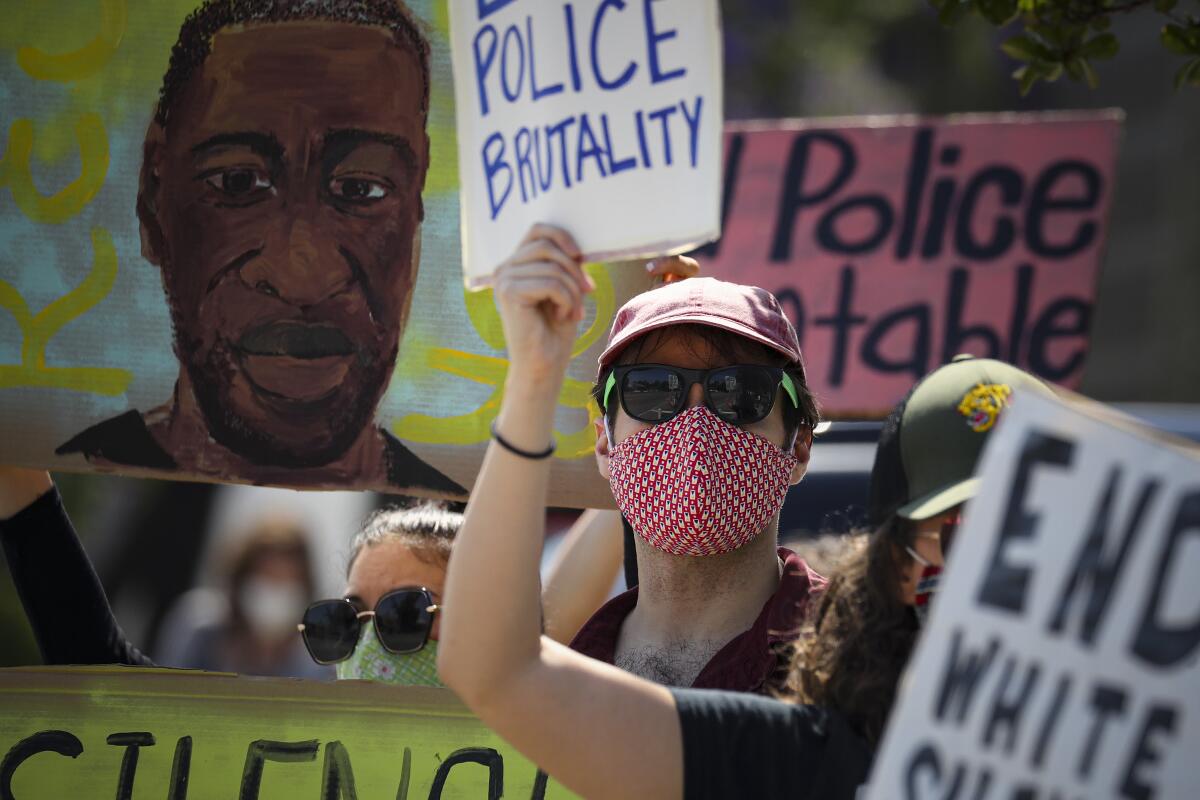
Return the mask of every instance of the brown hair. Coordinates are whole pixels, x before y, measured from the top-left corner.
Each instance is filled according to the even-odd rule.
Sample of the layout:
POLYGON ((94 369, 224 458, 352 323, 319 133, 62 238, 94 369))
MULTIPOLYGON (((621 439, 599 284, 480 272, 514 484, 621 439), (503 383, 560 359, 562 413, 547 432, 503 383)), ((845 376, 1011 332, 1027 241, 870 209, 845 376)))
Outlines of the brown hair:
POLYGON ((869 535, 852 544, 852 551, 832 577, 811 615, 795 648, 790 678, 784 694, 794 701, 839 710, 858 733, 873 745, 877 744, 890 714, 900 677, 909 659, 919 630, 913 610, 901 600, 899 570, 911 557, 904 551, 914 538, 912 526, 893 516, 869 535))
POLYGON ((364 548, 386 541, 396 541, 407 547, 422 561, 445 568, 448 564, 453 541, 462 524, 463 515, 451 509, 446 503, 434 501, 423 501, 411 507, 405 508, 393 506, 372 513, 365 521, 361 529, 351 540, 347 571, 364 548))

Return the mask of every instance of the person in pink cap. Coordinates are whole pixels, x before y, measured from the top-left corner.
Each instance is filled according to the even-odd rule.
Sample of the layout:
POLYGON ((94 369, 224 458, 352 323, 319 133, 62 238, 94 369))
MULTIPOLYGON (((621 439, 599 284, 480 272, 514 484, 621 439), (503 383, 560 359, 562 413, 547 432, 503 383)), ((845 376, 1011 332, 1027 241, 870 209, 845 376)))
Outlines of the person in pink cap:
POLYGON ((640 588, 601 610, 576 638, 574 651, 541 635, 538 568, 551 463, 554 412, 588 292, 595 288, 582 269, 580 250, 567 232, 548 226, 535 226, 495 275, 494 286, 511 362, 490 445, 473 489, 447 578, 438 662, 439 675, 481 720, 568 788, 585 797, 852 797, 869 769, 870 751, 839 714, 747 693, 768 684, 776 666, 774 650, 799 629, 815 578, 800 559, 775 547, 777 518, 789 485, 801 479, 807 463, 817 408, 807 390, 796 335, 769 293, 752 287, 694 278, 651 290, 620 310, 599 369, 597 397, 606 413, 597 433, 596 456, 617 503, 637 533, 640 588), (701 685, 744 691, 700 691, 701 685))
POLYGON ((594 396, 605 416, 597 428, 596 454, 599 470, 610 482, 615 501, 633 529, 640 584, 600 608, 573 639, 571 648, 663 684, 755 692, 771 690, 784 665, 779 657, 799 631, 810 598, 825 583, 798 555, 777 546, 778 515, 789 486, 803 477, 819 412, 806 384, 797 335, 773 295, 761 289, 704 277, 675 282, 635 297, 618 311, 599 367, 594 396))

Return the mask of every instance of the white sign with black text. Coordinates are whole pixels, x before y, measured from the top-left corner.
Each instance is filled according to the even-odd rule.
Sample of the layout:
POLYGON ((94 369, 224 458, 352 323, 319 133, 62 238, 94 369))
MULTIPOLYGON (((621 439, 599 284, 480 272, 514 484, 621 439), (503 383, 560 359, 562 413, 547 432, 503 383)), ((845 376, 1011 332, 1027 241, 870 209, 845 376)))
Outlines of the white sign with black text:
POLYGON ((719 236, 723 110, 721 29, 717 0, 449 0, 457 124, 464 273, 468 285, 482 285, 534 222, 549 222, 570 230, 588 259, 597 261, 682 251, 719 236))
POLYGON ((1026 395, 1008 411, 979 462, 982 491, 970 504, 930 618, 903 685, 871 777, 867 798, 963 800, 1081 800, 1085 798, 1196 798, 1200 790, 1200 453, 1158 438, 1101 406, 1026 395))

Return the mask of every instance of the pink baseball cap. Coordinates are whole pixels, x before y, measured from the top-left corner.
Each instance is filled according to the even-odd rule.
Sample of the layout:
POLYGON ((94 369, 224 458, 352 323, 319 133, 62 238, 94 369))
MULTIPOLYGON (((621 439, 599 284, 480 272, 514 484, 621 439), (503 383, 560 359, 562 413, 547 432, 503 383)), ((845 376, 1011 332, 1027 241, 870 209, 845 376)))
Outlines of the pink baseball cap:
POLYGON ((608 345, 599 358, 599 368, 602 372, 636 338, 655 329, 682 324, 698 324, 722 329, 759 343, 781 353, 803 372, 803 362, 797 334, 774 295, 760 288, 728 282, 709 277, 698 277, 676 281, 637 295, 627 302, 615 315, 608 345))

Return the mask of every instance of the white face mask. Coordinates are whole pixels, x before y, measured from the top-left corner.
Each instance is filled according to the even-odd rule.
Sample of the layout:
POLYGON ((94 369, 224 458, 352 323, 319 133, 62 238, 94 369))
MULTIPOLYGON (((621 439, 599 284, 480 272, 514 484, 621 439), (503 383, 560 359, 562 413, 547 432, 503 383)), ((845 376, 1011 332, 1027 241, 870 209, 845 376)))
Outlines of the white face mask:
POLYGON ((260 578, 249 578, 240 590, 239 599, 244 616, 254 632, 267 638, 281 638, 285 635, 296 630, 296 625, 303 615, 306 603, 306 592, 296 583, 285 584, 260 578))

